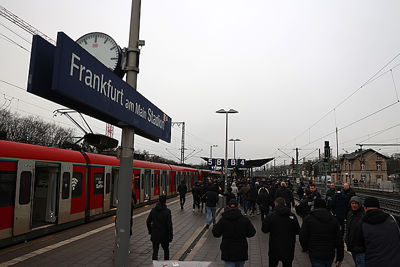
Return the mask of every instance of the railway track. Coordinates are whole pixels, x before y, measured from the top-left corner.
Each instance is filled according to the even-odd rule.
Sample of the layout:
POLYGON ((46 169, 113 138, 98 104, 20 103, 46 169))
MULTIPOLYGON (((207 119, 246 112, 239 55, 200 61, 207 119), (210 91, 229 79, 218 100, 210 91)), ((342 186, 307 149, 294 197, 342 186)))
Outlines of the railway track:
MULTIPOLYGON (((355 190, 357 196, 358 196, 363 200, 367 197, 375 197, 379 200, 381 209, 391 214, 398 215, 400 215, 400 195, 397 193, 390 193, 390 194, 377 191, 363 190, 359 189, 355 190)), ((325 185, 323 184, 316 184, 316 186, 318 190, 325 199, 325 185)))

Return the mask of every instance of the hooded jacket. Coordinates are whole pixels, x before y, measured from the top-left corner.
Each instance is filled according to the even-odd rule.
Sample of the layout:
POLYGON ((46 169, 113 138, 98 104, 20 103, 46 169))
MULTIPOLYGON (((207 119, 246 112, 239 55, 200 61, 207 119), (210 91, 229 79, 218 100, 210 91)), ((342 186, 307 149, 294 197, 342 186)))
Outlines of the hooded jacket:
POLYGON ((400 231, 398 227, 400 220, 399 216, 396 218, 397 222, 391 216, 379 209, 376 209, 367 211, 363 219, 362 227, 363 235, 365 240, 366 254, 366 267, 373 267, 383 266, 387 267, 396 267, 400 266, 400 231))
POLYGON ((216 207, 216 205, 218 202, 218 196, 217 189, 215 185, 212 184, 207 187, 207 191, 205 194, 206 206, 209 207, 216 207))
POLYGON ((254 226, 248 218, 242 215, 240 210, 236 208, 232 209, 227 209, 222 215, 222 217, 213 228, 212 232, 215 237, 222 237, 222 241, 220 246, 221 252, 221 259, 225 261, 244 261, 248 260, 248 247, 247 238, 253 237, 256 233, 254 226))
POLYGON ((270 233, 269 242, 269 256, 273 256, 273 257, 282 261, 292 261, 294 258, 294 253, 295 247, 296 237, 299 233, 300 227, 296 216, 292 213, 288 207, 280 206, 276 206, 271 214, 266 217, 263 222, 262 227, 262 231, 265 233, 270 233))
POLYGON ((166 241, 171 242, 173 238, 173 229, 172 224, 171 211, 167 208, 165 204, 158 203, 151 211, 146 221, 148 232, 151 236, 151 242, 159 242, 161 243, 166 241))
POLYGON ((364 213, 363 207, 362 207, 360 202, 358 202, 359 204, 359 209, 355 211, 351 210, 348 215, 347 224, 347 231, 345 241, 347 246, 347 250, 351 252, 356 254, 359 253, 364 253, 365 251, 364 238, 363 239, 362 225, 364 213))
POLYGON ((336 261, 343 261, 344 253, 344 246, 339 224, 336 218, 325 208, 318 208, 310 212, 311 213, 304 220, 300 232, 300 237, 299 237, 301 245, 304 251, 309 251, 311 259, 312 258, 323 260, 333 260, 335 257, 335 249, 336 251, 336 261))

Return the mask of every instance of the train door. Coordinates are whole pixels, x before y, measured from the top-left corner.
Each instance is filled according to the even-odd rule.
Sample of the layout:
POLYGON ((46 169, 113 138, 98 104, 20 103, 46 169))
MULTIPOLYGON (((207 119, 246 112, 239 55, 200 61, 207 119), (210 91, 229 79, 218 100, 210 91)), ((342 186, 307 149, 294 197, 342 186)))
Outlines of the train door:
POLYGON ((159 196, 160 194, 160 171, 158 170, 154 170, 154 196, 159 196))
POLYGON ((160 185, 161 183, 160 193, 164 195, 167 195, 168 193, 167 175, 167 171, 163 170, 165 171, 162 171, 161 176, 161 181, 160 185))
POLYGON ((110 210, 111 204, 111 173, 112 167, 110 166, 105 166, 105 181, 103 203, 103 212, 107 212, 110 210))
POLYGON ((64 223, 70 221, 71 219, 70 210, 71 212, 71 176, 73 172, 73 164, 71 163, 62 163, 61 166, 61 181, 59 185, 59 192, 60 192, 58 201, 59 205, 58 212, 58 223, 64 223))
POLYGON ((95 215, 100 214, 103 212, 104 192, 104 177, 104 167, 97 167, 91 166, 89 172, 89 204, 90 216, 94 216, 95 215))
POLYGON ((57 213, 59 188, 60 182, 59 183, 60 175, 60 164, 41 162, 36 162, 34 180, 33 200, 32 204, 31 223, 32 228, 40 227, 44 225, 49 224, 56 223, 57 217, 56 218, 57 213))
POLYGON ((16 184, 15 201, 14 218, 13 231, 13 235, 19 235, 30 231, 31 206, 33 186, 34 164, 34 160, 19 160, 17 167, 17 177, 16 184))
POLYGON ((170 174, 169 177, 170 182, 169 185, 169 191, 172 195, 174 193, 176 189, 175 186, 175 180, 176 172, 174 171, 170 171, 169 174, 170 174))
POLYGON ((151 196, 151 170, 147 169, 144 172, 143 178, 142 181, 143 192, 144 200, 146 201, 150 200, 151 196))
POLYGON ((143 200, 142 198, 141 200, 140 188, 140 169, 133 169, 133 184, 132 186, 138 202, 142 202, 143 200))

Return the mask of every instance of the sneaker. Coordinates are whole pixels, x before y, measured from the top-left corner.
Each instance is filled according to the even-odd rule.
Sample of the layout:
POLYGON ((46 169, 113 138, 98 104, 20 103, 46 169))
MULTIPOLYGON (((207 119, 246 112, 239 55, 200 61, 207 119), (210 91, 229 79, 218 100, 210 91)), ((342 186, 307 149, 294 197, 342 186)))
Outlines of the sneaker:
POLYGON ((193 214, 195 211, 195 209, 193 209, 193 214))
POLYGON ((206 228, 207 229, 209 229, 209 225, 207 223, 206 228))

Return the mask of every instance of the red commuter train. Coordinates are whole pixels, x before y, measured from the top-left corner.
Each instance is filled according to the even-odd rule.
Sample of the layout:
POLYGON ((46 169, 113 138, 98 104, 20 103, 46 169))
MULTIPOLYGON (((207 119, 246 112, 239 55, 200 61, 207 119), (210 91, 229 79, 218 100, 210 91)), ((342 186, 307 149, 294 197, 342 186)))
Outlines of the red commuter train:
MULTIPOLYGON (((85 222, 94 219, 115 214, 118 178, 119 174, 119 160, 115 157, 90 153, 5 141, 0 140, 0 247, 2 247, 85 222)), ((199 170, 193 168, 135 160, 133 161, 132 188, 138 199, 139 204, 156 199, 161 194, 172 196, 176 195, 177 186, 183 179, 187 184, 190 190, 194 183, 207 177, 221 177, 221 173, 207 170, 199 170)))

